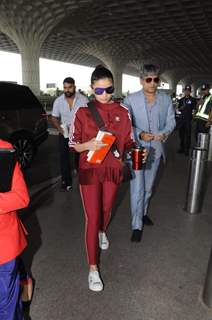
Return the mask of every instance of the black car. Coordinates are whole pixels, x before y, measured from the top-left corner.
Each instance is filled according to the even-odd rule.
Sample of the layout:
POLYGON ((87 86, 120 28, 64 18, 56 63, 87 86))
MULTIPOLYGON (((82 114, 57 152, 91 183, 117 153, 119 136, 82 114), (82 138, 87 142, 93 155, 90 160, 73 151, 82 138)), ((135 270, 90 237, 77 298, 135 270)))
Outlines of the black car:
POLYGON ((26 168, 30 166, 32 162, 38 146, 40 144, 48 137, 47 122, 47 118, 45 110, 37 98, 27 86, 6 82, 0 82, 0 135, 6 132, 6 139, 12 143, 17 151, 17 155, 22 167, 26 168))

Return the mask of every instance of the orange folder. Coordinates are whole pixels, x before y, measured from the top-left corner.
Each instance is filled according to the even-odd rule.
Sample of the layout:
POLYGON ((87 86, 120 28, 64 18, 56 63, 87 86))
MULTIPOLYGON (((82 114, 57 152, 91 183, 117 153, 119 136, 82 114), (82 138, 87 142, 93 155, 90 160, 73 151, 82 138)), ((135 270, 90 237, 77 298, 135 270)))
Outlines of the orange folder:
POLYGON ((107 132, 99 130, 97 136, 96 135, 96 140, 100 141, 103 143, 107 144, 107 145, 98 150, 94 151, 89 151, 87 155, 87 161, 90 163, 97 164, 101 164, 105 158, 111 147, 116 139, 115 135, 114 137, 110 132, 107 132))

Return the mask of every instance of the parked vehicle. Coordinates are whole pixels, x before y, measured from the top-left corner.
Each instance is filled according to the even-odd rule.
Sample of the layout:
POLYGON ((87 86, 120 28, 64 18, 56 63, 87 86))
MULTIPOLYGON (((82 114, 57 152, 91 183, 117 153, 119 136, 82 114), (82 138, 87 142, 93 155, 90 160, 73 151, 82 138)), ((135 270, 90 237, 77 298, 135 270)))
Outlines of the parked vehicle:
POLYGON ((48 135, 47 126, 47 118, 45 110, 37 98, 27 86, 6 82, 0 82, 0 132, 6 132, 6 137, 14 146, 17 152, 17 156, 22 167, 25 168, 29 167, 32 163, 34 157, 38 146, 47 139, 48 135))

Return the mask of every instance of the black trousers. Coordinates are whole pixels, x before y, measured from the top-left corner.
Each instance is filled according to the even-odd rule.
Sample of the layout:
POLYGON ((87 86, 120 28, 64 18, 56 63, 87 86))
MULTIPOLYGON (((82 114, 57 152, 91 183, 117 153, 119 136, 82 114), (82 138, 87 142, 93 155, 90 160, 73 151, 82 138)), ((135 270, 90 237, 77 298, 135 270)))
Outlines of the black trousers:
POLYGON ((62 183, 66 185, 67 186, 71 186, 72 184, 72 173, 74 169, 78 170, 78 166, 79 158, 78 153, 70 151, 70 149, 68 145, 69 140, 68 138, 64 138, 63 135, 59 134, 59 148, 60 162, 60 166, 62 181, 62 183))
POLYGON ((189 151, 191 143, 191 121, 189 120, 186 121, 184 120, 183 119, 179 125, 179 131, 180 145, 180 149, 184 151, 189 151))

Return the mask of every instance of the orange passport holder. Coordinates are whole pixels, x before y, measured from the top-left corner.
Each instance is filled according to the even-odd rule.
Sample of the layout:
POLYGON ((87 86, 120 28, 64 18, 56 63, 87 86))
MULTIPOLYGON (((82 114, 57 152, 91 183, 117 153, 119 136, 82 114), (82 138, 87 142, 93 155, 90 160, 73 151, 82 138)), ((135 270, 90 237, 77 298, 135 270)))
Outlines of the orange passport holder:
POLYGON ((99 130, 97 136, 96 135, 96 140, 100 141, 103 143, 107 144, 107 145, 98 150, 94 151, 89 151, 87 155, 87 161, 90 163, 97 164, 101 164, 105 158, 111 147, 116 139, 115 135, 114 137, 110 132, 107 132, 99 130))

